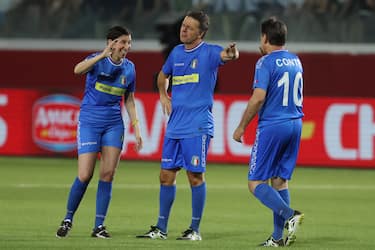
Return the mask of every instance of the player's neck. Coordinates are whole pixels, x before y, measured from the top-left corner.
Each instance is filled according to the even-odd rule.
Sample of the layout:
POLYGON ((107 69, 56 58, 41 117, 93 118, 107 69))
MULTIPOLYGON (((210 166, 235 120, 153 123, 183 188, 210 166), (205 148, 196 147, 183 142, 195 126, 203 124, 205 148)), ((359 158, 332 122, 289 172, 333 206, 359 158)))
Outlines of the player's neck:
POLYGON ((202 39, 197 39, 191 43, 187 44, 186 42, 184 45, 184 46, 186 50, 190 50, 195 48, 200 45, 203 41, 202 39))
POLYGON ((122 62, 123 58, 117 57, 115 57, 115 58, 111 56, 110 59, 113 63, 118 64, 120 64, 122 62))
POLYGON ((283 50, 286 48, 283 46, 270 45, 267 49, 268 54, 274 51, 283 50))

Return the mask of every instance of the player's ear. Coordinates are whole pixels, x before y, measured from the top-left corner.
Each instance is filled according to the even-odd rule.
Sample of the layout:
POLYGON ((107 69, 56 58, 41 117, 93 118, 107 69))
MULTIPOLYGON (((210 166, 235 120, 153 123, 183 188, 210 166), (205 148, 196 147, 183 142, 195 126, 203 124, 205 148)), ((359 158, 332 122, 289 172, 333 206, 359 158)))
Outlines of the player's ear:
POLYGON ((202 31, 201 33, 200 31, 199 38, 203 39, 206 33, 207 32, 202 31))
POLYGON ((265 44, 268 42, 268 38, 266 34, 262 34, 261 37, 262 42, 265 44))

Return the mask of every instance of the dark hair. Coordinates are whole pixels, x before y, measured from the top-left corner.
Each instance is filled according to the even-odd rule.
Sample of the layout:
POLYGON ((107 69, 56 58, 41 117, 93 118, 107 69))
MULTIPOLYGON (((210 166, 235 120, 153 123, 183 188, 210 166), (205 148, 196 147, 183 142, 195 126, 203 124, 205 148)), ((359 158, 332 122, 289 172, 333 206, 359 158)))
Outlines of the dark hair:
POLYGON ((261 27, 261 32, 266 35, 266 38, 271 45, 275 45, 282 46, 286 43, 287 31, 287 27, 285 23, 275 17, 270 17, 270 18, 262 22, 261 27))
POLYGON ((190 11, 185 15, 192 18, 198 21, 199 23, 199 27, 201 32, 203 33, 202 38, 203 38, 208 30, 209 24, 209 18, 207 14, 206 14, 202 11, 190 11))
POLYGON ((127 28, 119 26, 116 26, 112 27, 108 30, 106 38, 109 39, 114 40, 123 35, 129 35, 131 34, 129 30, 127 28))

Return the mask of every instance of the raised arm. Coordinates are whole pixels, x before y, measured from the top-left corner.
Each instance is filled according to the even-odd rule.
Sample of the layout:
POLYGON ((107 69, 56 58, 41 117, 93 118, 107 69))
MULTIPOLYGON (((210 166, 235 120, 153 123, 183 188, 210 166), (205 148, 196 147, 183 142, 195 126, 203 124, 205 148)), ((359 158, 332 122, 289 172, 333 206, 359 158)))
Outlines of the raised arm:
POLYGON ((110 42, 109 42, 107 46, 103 51, 103 52, 97 55, 96 56, 86 60, 84 60, 77 64, 74 68, 74 73, 79 75, 84 74, 91 70, 92 68, 96 63, 104 58, 109 57, 112 53, 112 47, 117 41, 118 40, 114 40, 110 42))

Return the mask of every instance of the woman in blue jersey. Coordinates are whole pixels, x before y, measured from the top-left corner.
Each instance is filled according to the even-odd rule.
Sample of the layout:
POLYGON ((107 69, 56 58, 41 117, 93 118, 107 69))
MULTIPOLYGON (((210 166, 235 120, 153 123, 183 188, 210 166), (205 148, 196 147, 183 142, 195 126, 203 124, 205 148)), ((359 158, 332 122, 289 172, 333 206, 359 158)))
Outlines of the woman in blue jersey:
POLYGON ((224 49, 222 46, 205 43, 203 39, 208 29, 208 16, 200 11, 188 13, 183 20, 180 30, 180 39, 182 43, 174 48, 169 55, 158 76, 158 86, 163 112, 169 116, 168 124, 166 130, 163 147, 160 176, 159 216, 157 224, 146 233, 137 237, 141 238, 162 239, 167 239, 167 225, 170 212, 176 193, 176 174, 182 168, 186 170, 192 193, 192 217, 190 225, 177 240, 202 240, 199 229, 206 198, 206 186, 204 174, 206 170, 206 160, 209 143, 213 133, 214 126, 212 113, 213 95, 216 82, 218 67, 222 65, 227 61, 234 60, 240 56, 234 42, 224 49), (172 85, 172 94, 170 98, 167 92, 169 81, 172 85))
POLYGON ((120 159, 124 136, 124 124, 121 111, 121 104, 123 96, 125 107, 136 135, 136 150, 140 150, 142 146, 142 139, 140 133, 134 99, 135 83, 136 78, 134 64, 125 58, 131 46, 131 33, 125 28, 116 26, 109 29, 107 36, 107 46, 103 51, 91 54, 84 60, 76 65, 74 69, 75 74, 86 74, 85 91, 81 105, 77 133, 78 159, 78 175, 74 181, 70 191, 67 203, 67 212, 56 234, 57 237, 66 237, 72 227, 73 217, 82 199, 88 185, 93 175, 98 154, 100 151, 100 158, 99 179, 96 200, 96 213, 95 224, 91 236, 101 238, 109 238, 110 236, 105 227, 104 222, 111 198, 113 178, 120 159))
POLYGON ((300 143, 303 113, 302 108, 303 96, 302 92, 303 86, 303 69, 299 58, 285 49, 287 27, 283 22, 274 18, 270 18, 261 23, 261 44, 260 49, 263 56, 258 61, 256 65, 253 86, 254 90, 239 124, 233 134, 233 139, 240 142, 247 126, 258 113, 259 118, 255 141, 253 145, 249 164, 248 185, 250 192, 266 206, 273 211, 274 221, 274 230, 272 234, 261 246, 278 247, 294 243, 296 236, 296 232, 303 219, 304 215, 300 212, 291 208, 288 186, 288 180, 290 180, 295 167, 300 143), (288 230, 285 242, 283 238, 283 233, 284 227, 288 230))

